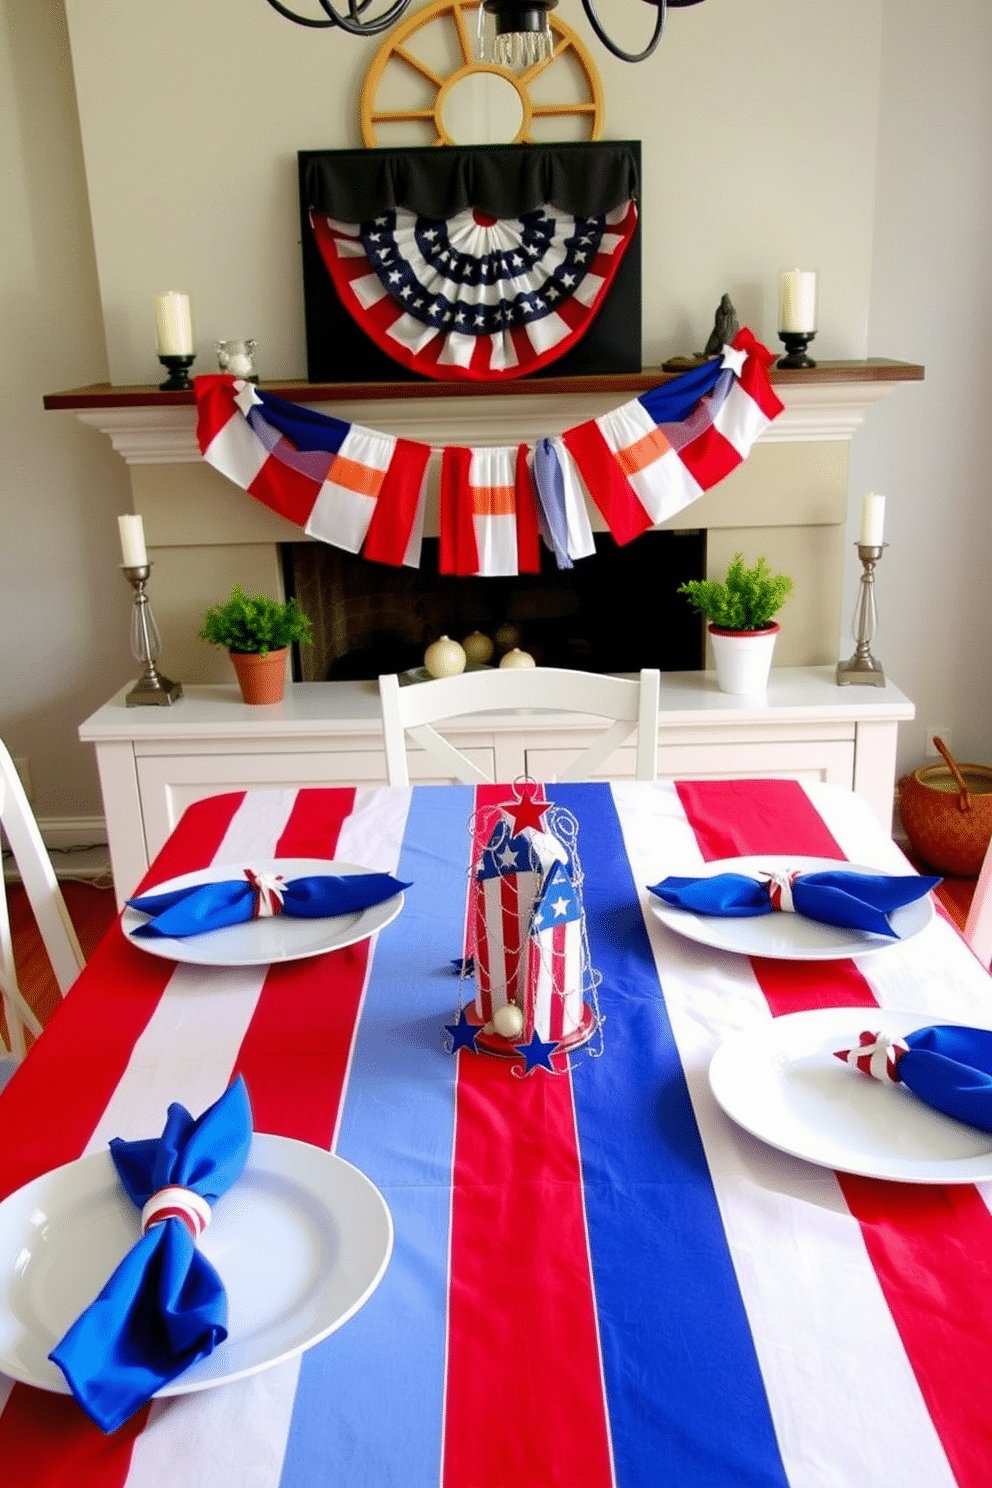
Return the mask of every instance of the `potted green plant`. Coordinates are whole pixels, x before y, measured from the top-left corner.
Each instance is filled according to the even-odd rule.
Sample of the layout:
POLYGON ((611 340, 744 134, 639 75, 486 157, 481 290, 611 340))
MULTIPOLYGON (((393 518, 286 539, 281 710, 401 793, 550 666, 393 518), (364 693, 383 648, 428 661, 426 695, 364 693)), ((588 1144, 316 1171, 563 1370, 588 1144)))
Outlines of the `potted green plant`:
POLYGON ((760 693, 766 687, 775 643, 780 627, 774 617, 793 589, 793 580, 783 574, 772 574, 764 555, 750 568, 746 567, 741 552, 731 560, 723 580, 692 580, 681 585, 678 592, 685 594, 691 606, 706 617, 713 648, 719 689, 732 694, 760 693))
POLYGON ((209 609, 204 615, 199 637, 211 644, 227 649, 246 703, 260 704, 280 701, 284 693, 286 655, 289 646, 295 642, 310 643, 312 639, 311 621, 300 608, 295 598, 281 602, 264 595, 249 597, 236 584, 228 601, 209 609))

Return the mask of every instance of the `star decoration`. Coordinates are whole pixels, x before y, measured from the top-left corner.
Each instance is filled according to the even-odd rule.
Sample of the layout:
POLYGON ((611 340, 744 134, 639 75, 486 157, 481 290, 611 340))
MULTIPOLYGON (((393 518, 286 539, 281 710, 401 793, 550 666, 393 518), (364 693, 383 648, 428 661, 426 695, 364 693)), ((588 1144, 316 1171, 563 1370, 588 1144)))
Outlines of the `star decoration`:
POLYGON ((735 376, 739 377, 743 369, 748 353, 745 348, 738 349, 726 344, 723 348, 721 369, 731 369, 735 376))
POLYGON ((540 831, 544 829, 543 817, 552 804, 542 797, 540 786, 533 784, 528 792, 527 786, 521 787, 521 796, 517 801, 501 803, 503 811, 513 818, 513 831, 516 836, 526 827, 531 826, 540 831))
POLYGON ((476 1040, 480 1029, 469 1022, 467 1010, 464 1006, 460 1011, 458 1022, 444 1025, 445 1031, 451 1035, 451 1053, 455 1053, 462 1048, 469 1048, 476 1053, 476 1040))
POLYGON ((543 1042, 536 1030, 527 1044, 514 1045, 515 1050, 524 1057, 526 1064, 526 1072, 539 1067, 553 1071, 551 1059, 558 1046, 556 1041, 543 1042))

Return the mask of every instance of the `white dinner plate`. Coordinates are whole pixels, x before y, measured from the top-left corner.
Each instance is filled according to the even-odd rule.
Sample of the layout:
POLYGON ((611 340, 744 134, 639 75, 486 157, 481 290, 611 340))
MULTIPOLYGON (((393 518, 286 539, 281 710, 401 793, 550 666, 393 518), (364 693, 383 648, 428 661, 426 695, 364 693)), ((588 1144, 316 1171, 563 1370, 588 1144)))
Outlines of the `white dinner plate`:
POLYGON ((992 1180, 992 1135, 943 1115, 919 1100, 906 1086, 870 1077, 834 1057, 834 1051, 854 1046, 863 1030, 901 1035, 935 1023, 958 1021, 905 1011, 848 1007, 811 1010, 778 1017, 751 1030, 729 1036, 718 1048, 709 1065, 710 1086, 719 1105, 741 1127, 775 1148, 821 1166, 870 1177, 922 1184, 955 1184, 992 1180))
MULTIPOLYGON (((405 897, 402 892, 364 910, 331 917, 304 919, 281 914, 182 938, 135 936, 134 931, 151 917, 127 906, 122 915, 122 928, 131 943, 150 954, 177 961, 210 966, 250 966, 294 960, 331 951, 366 939, 389 923, 402 909, 405 897)), ((287 880, 306 876, 362 874, 372 871, 365 867, 334 860, 303 858, 287 858, 250 863, 253 871, 278 874, 287 880)), ((144 893, 164 893, 183 887, 239 878, 245 864, 217 864, 150 886, 144 893)))
MULTIPOLYGON (((224 1281, 229 1307, 229 1336, 214 1352, 156 1393, 168 1396, 206 1389, 264 1370, 311 1347, 346 1322, 371 1295, 383 1275, 392 1250, 394 1228, 386 1201, 368 1178, 351 1164, 315 1146, 278 1136, 255 1134, 244 1173, 214 1207, 211 1222, 198 1244, 224 1281)), ((13 1378, 53 1392, 70 1393, 65 1378, 47 1356, 140 1237, 140 1212, 125 1195, 109 1152, 100 1152, 53 1170, 23 1187, 0 1204, 0 1370, 13 1378)))
MULTIPOLYGON (((899 940, 868 932, 822 924, 792 912, 773 912, 762 916, 738 918, 704 915, 665 906, 655 895, 651 900, 652 910, 667 927, 688 938, 721 950, 776 959, 819 960, 858 957, 910 939, 928 926, 935 915, 931 899, 928 895, 891 913, 890 922, 899 940)), ((714 861, 693 872, 695 876, 714 876, 721 873, 738 873, 753 877, 772 872, 810 872, 844 870, 862 873, 877 873, 883 870, 853 864, 843 860, 804 856, 767 854, 714 861)))

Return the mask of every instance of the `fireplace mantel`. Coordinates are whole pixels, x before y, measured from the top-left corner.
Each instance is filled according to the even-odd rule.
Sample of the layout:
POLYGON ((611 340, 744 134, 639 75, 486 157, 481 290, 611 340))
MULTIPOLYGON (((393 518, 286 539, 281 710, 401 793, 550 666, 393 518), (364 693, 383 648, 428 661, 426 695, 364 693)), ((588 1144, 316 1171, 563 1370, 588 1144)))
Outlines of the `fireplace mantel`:
MULTIPOLYGON (((394 434, 423 440, 426 424, 433 443, 517 443, 559 433, 672 378, 659 369, 646 369, 639 374, 531 379, 498 384, 421 382, 312 384, 298 381, 264 382, 263 388, 287 400, 315 406, 330 405, 337 416, 394 434)), ((824 362, 806 371, 771 369, 771 380, 786 408, 761 436, 762 444, 851 440, 870 407, 902 385, 923 380, 923 366, 879 357, 859 361, 824 362)), ((103 432, 128 465, 194 463, 201 459, 195 436, 195 398, 192 392, 165 393, 153 386, 118 387, 98 384, 44 396, 45 409, 74 411, 81 420, 103 432)))
MULTIPOLYGON (((773 568, 792 575, 795 584, 775 656, 778 666, 818 666, 837 661, 845 565, 853 561, 846 539, 849 517, 848 453, 851 439, 877 401, 924 378, 923 366, 884 359, 825 363, 804 372, 773 369, 770 376, 785 406, 735 472, 661 526, 705 530, 707 573, 720 574, 737 551, 765 555, 773 568)), ((154 568, 153 599, 162 639, 164 671, 188 684, 220 682, 230 674, 226 656, 196 639, 203 612, 239 583, 249 592, 279 594, 283 586, 282 545, 301 541, 300 529, 253 499, 202 460, 195 438, 195 398, 192 392, 166 394, 155 388, 98 385, 46 396, 45 408, 69 411, 107 437, 128 468, 135 511, 142 515, 154 568)), ((609 377, 545 378, 494 385, 413 382, 317 385, 304 382, 266 382, 263 386, 281 396, 377 429, 441 446, 531 443, 609 411, 668 378, 659 367, 636 374, 609 377)), ((437 536, 437 457, 429 467, 425 534, 437 536)), ((602 530, 602 517, 589 505, 593 527, 602 530)))

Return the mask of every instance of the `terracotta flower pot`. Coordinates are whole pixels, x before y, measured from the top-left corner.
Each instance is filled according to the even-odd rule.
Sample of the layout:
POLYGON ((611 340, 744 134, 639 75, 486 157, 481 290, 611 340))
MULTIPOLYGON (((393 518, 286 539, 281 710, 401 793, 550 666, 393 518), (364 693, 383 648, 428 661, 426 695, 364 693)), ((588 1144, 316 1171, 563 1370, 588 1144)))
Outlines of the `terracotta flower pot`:
POLYGON ((776 639, 781 627, 776 622, 764 629, 756 631, 728 631, 710 624, 709 633, 713 647, 718 686, 721 691, 735 695, 753 695, 762 693, 766 688, 776 639))
POLYGON ((287 647, 263 655, 255 653, 233 652, 228 653, 239 682, 245 704, 269 704, 281 701, 284 695, 287 647))

